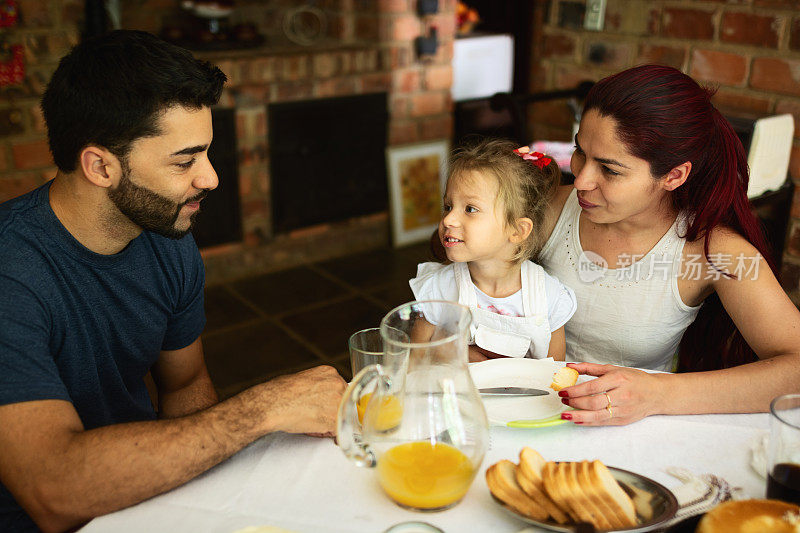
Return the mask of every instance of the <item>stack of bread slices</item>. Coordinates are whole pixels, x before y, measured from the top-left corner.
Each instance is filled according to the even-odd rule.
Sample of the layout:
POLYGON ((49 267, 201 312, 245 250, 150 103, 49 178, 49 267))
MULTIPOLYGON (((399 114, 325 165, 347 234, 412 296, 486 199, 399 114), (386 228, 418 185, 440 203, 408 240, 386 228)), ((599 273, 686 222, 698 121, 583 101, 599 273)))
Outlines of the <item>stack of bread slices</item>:
POLYGON ((518 465, 508 460, 503 460, 491 466, 486 472, 487 483, 492 494, 498 499, 518 513, 538 521, 553 521, 559 524, 588 523, 601 530, 613 530, 633 527, 638 523, 634 503, 616 481, 607 467, 599 461, 565 462, 547 462, 533 449, 526 447, 521 450, 518 465))

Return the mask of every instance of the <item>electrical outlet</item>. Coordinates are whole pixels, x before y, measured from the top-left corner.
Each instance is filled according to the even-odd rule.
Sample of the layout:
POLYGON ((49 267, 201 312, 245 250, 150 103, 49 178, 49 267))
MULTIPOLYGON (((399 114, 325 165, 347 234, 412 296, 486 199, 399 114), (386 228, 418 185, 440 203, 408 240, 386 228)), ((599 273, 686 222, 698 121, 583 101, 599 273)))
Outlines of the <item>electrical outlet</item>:
POLYGON ((415 46, 418 57, 431 56, 436 54, 439 44, 437 39, 436 30, 432 29, 429 36, 420 36, 415 39, 415 46))
POLYGON ((584 17, 584 28, 588 30, 599 31, 603 29, 606 6, 606 0, 586 0, 586 9, 584 17))

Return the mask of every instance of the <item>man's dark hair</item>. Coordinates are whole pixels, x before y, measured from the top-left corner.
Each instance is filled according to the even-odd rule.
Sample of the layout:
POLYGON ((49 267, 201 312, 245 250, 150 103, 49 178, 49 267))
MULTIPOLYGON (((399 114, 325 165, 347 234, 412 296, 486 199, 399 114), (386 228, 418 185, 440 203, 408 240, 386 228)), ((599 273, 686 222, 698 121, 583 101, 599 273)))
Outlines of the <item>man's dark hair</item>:
POLYGON ((221 70, 208 62, 196 59, 189 51, 166 42, 144 31, 118 30, 86 41, 78 45, 62 58, 45 91, 41 105, 48 131, 49 146, 58 169, 70 173, 76 168, 80 151, 89 144, 103 146, 125 162, 132 142, 139 138, 158 135, 158 113, 177 104, 192 110, 211 106, 218 103, 226 76, 221 70))

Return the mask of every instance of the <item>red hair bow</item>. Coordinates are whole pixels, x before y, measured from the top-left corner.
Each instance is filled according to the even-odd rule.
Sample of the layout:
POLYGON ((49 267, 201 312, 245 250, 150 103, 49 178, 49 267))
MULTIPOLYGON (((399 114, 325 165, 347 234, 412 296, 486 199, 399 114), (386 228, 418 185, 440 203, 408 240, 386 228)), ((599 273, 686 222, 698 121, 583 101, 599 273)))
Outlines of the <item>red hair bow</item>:
POLYGON ((552 159, 548 157, 544 154, 539 152, 530 152, 529 146, 524 146, 514 150, 514 154, 515 153, 524 159, 529 161, 541 169, 548 165, 552 162, 552 159))

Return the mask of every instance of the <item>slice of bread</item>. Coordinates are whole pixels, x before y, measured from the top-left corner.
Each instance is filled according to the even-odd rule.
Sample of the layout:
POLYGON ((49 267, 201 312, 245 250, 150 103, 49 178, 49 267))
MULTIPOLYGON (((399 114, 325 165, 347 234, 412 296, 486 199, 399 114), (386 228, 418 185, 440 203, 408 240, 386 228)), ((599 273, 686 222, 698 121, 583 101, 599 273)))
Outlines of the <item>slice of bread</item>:
POLYGON ((516 466, 512 461, 502 460, 489 467, 486 472, 486 478, 487 484, 492 494, 504 503, 523 515, 539 521, 547 520, 549 515, 546 510, 524 492, 516 480, 516 466))
POLYGON ((593 483, 597 483, 605 493, 607 497, 606 502, 618 516, 624 520, 624 527, 631 527, 637 524, 637 519, 634 505, 631 499, 623 489, 619 485, 605 465, 597 459, 589 464, 589 476, 593 483))
POLYGON ((578 517, 579 521, 591 524, 596 527, 600 527, 596 523, 596 521, 591 509, 588 504, 588 500, 579 486, 573 470, 574 462, 563 462, 558 464, 559 477, 558 478, 563 484, 569 497, 569 503, 578 517))
POLYGON ((549 497, 545 491, 542 479, 542 470, 546 462, 542 456, 534 450, 528 447, 523 447, 519 455, 519 464, 516 471, 516 479, 523 490, 546 510, 551 518, 560 524, 565 524, 569 522, 567 514, 549 497))
POLYGON ((587 496, 593 503, 598 512, 605 518, 610 525, 607 529, 617 529, 625 527, 626 522, 624 516, 616 512, 615 507, 608 503, 605 493, 600 486, 592 482, 589 472, 590 462, 585 460, 577 464, 576 468, 578 480, 580 484, 587 496))
POLYGON ((696 531, 700 533, 795 533, 800 530, 800 506, 776 500, 752 499, 723 502, 707 513, 701 520, 696 531))
POLYGON ((569 491, 565 484, 565 480, 562 480, 561 473, 557 463, 549 461, 545 463, 542 472, 542 477, 545 490, 548 496, 570 517, 571 521, 577 523, 583 520, 581 518, 573 508, 570 501, 571 496, 569 491))
POLYGON ((550 386, 553 390, 558 391, 576 384, 579 375, 576 369, 569 367, 562 367, 554 373, 553 380, 550 386))
POLYGON ((608 518, 606 518, 607 511, 601 508, 590 495, 592 487, 581 482, 579 475, 579 470, 581 463, 576 462, 565 463, 568 467, 568 476, 571 483, 574 495, 581 503, 586 512, 591 518, 590 523, 597 529, 608 530, 613 529, 613 525, 608 518))

